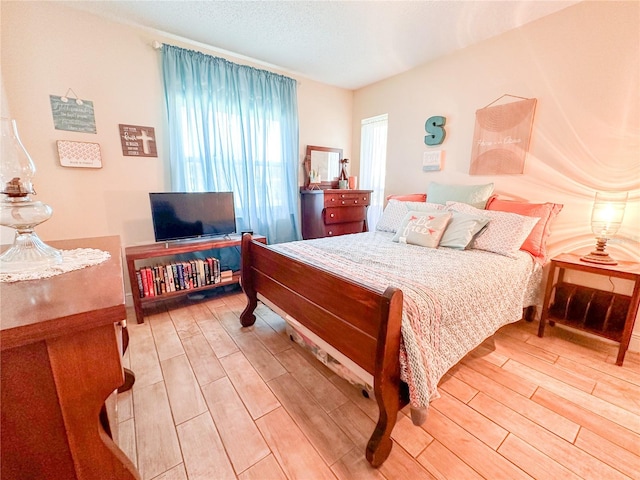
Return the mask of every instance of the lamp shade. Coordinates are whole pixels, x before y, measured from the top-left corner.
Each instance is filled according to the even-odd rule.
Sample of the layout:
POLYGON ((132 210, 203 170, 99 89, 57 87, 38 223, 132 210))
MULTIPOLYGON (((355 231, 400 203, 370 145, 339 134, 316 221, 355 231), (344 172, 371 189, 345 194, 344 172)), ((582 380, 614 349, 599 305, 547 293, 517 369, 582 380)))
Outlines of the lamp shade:
POLYGON ((7 118, 2 118, 0 122, 2 141, 0 147, 0 182, 1 188, 0 192, 10 197, 23 197, 35 193, 33 189, 32 179, 35 174, 35 166, 29 154, 19 138, 15 120, 11 120, 7 118))
POLYGON ((618 232, 623 220, 628 196, 628 192, 596 192, 591 218, 591 227, 594 234, 597 238, 610 238, 618 232))

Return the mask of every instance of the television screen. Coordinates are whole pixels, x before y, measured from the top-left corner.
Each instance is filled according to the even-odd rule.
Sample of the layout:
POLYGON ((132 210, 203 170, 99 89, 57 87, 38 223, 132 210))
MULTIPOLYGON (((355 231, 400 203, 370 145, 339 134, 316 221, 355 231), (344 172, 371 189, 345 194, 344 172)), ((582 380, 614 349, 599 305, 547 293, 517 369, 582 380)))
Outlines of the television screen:
POLYGON ((149 193, 155 238, 157 242, 171 240, 208 236, 220 236, 235 233, 236 227, 233 196, 233 192, 182 192, 178 193, 149 193))

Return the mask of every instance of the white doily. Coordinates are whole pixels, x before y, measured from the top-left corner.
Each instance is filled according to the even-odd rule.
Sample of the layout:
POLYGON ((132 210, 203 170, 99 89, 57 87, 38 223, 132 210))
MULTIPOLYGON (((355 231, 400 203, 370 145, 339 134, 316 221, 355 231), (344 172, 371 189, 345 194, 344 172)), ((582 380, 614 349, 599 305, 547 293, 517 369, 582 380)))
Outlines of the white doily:
POLYGON ((45 267, 41 269, 24 272, 12 273, 0 273, 0 282, 11 282, 40 279, 51 277, 72 271, 99 264, 110 258, 109 252, 88 248, 80 248, 71 250, 60 250, 62 257, 62 263, 45 267))

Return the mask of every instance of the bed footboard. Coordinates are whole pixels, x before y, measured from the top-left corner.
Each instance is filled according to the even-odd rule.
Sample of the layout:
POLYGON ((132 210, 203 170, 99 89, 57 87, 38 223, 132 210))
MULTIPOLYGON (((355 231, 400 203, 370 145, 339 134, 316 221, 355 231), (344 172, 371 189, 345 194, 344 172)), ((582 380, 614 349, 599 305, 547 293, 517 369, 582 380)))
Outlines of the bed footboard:
POLYGON ((255 321, 254 311, 257 306, 257 294, 259 293, 353 361, 374 377, 374 391, 379 410, 379 420, 366 448, 366 457, 372 466, 378 467, 385 461, 391 451, 392 443, 390 436, 396 421, 398 411, 408 403, 408 392, 400 377, 399 354, 400 350, 402 307, 403 298, 401 290, 389 287, 382 294, 365 286, 304 263, 273 250, 245 234, 242 239, 242 286, 249 302, 240 317, 243 327, 253 325, 255 321))

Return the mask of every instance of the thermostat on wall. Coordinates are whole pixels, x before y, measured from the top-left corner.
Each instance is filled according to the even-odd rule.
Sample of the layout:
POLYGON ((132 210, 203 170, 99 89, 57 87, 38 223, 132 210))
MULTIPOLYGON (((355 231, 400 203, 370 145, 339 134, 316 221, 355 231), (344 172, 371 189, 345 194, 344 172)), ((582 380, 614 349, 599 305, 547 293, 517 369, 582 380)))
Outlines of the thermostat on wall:
POLYGON ((423 171, 441 171, 441 162, 443 155, 443 150, 437 150, 435 151, 427 151, 423 153, 423 171))

